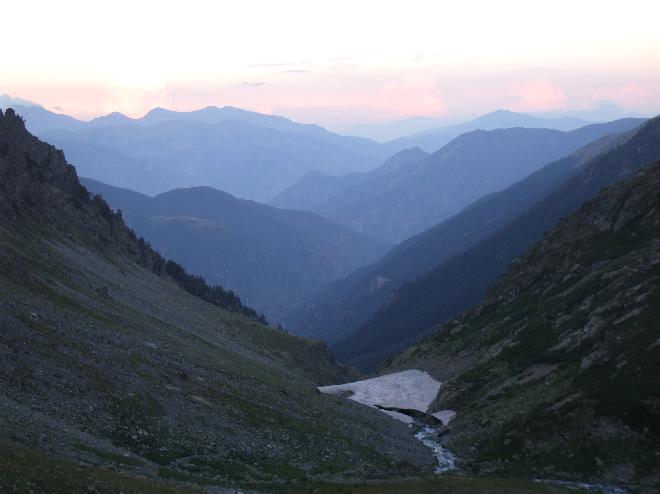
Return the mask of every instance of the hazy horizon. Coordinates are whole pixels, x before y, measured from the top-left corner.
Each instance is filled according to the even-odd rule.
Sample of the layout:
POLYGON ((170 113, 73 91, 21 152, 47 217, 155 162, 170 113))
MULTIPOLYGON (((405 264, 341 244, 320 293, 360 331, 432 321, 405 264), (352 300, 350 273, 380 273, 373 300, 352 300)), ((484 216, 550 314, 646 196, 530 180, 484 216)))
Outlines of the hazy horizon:
POLYGON ((660 112, 660 34, 655 25, 660 9, 653 1, 631 1, 622 9, 619 4, 590 1, 575 3, 561 1, 542 11, 530 4, 511 0, 496 5, 485 2, 468 2, 449 6, 427 1, 412 1, 403 6, 368 1, 355 4, 340 2, 310 4, 291 0, 274 4, 259 1, 235 3, 193 2, 184 10, 169 2, 131 4, 123 0, 101 9, 78 0, 54 3, 34 1, 14 2, 4 7, 5 19, 27 19, 33 36, 25 34, 24 23, 6 22, 0 35, 5 46, 11 46, 0 63, 0 92, 37 102, 48 109, 87 120, 116 110, 135 118, 158 106, 183 112, 207 106, 234 106, 340 130, 356 125, 395 121, 420 115, 453 122, 500 108, 529 113, 569 113, 609 107, 631 114, 660 112))

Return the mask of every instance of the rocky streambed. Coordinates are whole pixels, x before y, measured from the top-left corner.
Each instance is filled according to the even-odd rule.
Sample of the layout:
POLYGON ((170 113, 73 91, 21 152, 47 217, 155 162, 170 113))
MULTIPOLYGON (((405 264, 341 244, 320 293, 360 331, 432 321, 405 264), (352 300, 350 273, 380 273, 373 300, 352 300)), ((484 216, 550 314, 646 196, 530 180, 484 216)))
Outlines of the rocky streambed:
POLYGON ((443 446, 439 439, 439 433, 438 429, 429 426, 425 426, 414 436, 426 446, 431 449, 437 461, 437 465, 435 469, 435 473, 440 474, 456 468, 455 462, 456 458, 450 451, 443 446))

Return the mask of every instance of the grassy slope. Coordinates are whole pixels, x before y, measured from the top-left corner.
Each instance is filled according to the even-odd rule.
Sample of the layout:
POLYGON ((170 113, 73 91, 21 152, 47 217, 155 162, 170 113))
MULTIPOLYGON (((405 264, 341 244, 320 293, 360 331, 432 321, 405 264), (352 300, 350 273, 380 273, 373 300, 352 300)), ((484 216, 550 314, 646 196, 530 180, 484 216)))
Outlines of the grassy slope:
POLYGON ((347 379, 348 374, 328 359, 322 346, 269 328, 196 299, 172 284, 119 257, 104 258, 65 240, 18 237, 3 229, 0 236, 0 319, 3 329, 0 339, 0 400, 4 412, 0 417, 0 437, 66 458, 106 465, 153 476, 205 483, 226 483, 245 479, 271 481, 339 474, 389 476, 408 471, 423 471, 432 465, 430 454, 399 424, 359 405, 318 394, 314 385, 347 379))
MULTIPOLYGON (((66 494, 78 492, 94 492, 100 494, 113 494, 120 492, 127 494, 194 494, 205 492, 201 487, 188 484, 162 481, 132 474, 124 473, 97 466, 85 465, 49 457, 41 453, 16 444, 0 443, 0 489, 12 492, 47 492, 51 494, 66 494), (39 464, 39 468, 34 468, 34 464, 39 464)), ((243 490, 291 494, 408 494, 413 492, 417 494, 557 494, 579 494, 580 490, 515 480, 450 477, 434 478, 423 478, 404 481, 330 484, 303 482, 280 484, 243 484, 243 490)))
POLYGON ((8 110, 0 119, 0 411, 0 441, 68 462, 96 465, 162 480, 221 485, 243 481, 280 482, 297 478, 329 479, 333 476, 384 477, 431 471, 432 455, 400 424, 371 409, 317 393, 315 385, 349 379, 351 374, 330 360, 323 346, 264 326, 255 320, 208 303, 181 288, 175 281, 186 276, 173 276, 163 258, 136 237, 100 197, 90 198, 61 152, 28 134, 20 117, 8 110))
POLYGON ((2 228, 0 232, 0 320, 5 330, 0 338, 0 409, 0 491, 31 492, 167 493, 200 492, 204 485, 231 485, 261 492, 291 492, 402 493, 406 492, 561 493, 566 490, 519 481, 460 478, 414 478, 431 466, 429 455, 401 424, 353 402, 315 393, 314 384, 354 378, 328 360, 316 343, 287 335, 205 303, 120 257, 102 257, 64 239, 38 240, 39 232, 28 242, 2 228), (380 479, 375 483, 344 484, 361 478, 380 479))
POLYGON ((660 395, 656 384, 660 369, 660 236, 660 165, 655 165, 626 184, 611 188, 563 222, 511 268, 482 304, 455 319, 422 343, 394 358, 391 368, 427 368, 446 385, 433 407, 459 411, 447 443, 476 471, 515 475, 591 478, 659 487, 660 483, 660 395))

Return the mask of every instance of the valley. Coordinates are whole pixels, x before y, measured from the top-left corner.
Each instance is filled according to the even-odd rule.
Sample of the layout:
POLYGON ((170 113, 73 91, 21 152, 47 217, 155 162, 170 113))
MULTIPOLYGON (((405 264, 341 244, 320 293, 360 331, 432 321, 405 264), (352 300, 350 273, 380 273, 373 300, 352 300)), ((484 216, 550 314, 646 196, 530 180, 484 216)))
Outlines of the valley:
MULTIPOLYGON (((443 55, 418 52, 401 62, 391 28, 379 44, 391 43, 378 61, 336 54, 323 63, 299 50, 315 35, 296 38, 293 58, 279 56, 286 29, 264 42, 262 21, 279 17, 263 3, 251 13, 252 24, 224 44, 244 58, 239 72, 218 47, 221 71, 210 62, 190 74, 233 73, 231 81, 186 87, 180 58, 167 82, 156 82, 151 51, 177 62, 178 45, 156 45, 131 69, 136 80, 150 72, 152 89, 95 71, 103 87, 54 84, 52 76, 40 74, 52 93, 41 93, 35 78, 22 97, 0 95, 0 492, 51 494, 104 493, 295 494, 309 493, 660 494, 660 160, 660 117, 652 103, 655 86, 640 82, 605 91, 606 71, 581 91, 552 85, 549 77, 576 77, 568 70, 530 65, 516 77, 490 74, 488 87, 474 93, 475 76, 452 89, 452 77, 427 77, 409 67, 449 67, 443 55), (595 94, 627 99, 625 105, 593 100, 595 94), (257 39, 260 60, 240 51, 257 39), (407 66, 411 72, 397 78, 387 71, 407 66), (523 84, 520 74, 546 74, 523 84)), ((192 67, 207 46, 180 35, 201 19, 171 28, 167 39, 181 44, 192 67)), ((194 35, 220 37, 234 29, 228 5, 214 11, 212 28, 194 35)), ((158 22, 135 6, 130 9, 145 33, 154 33, 158 22)), ((447 29, 419 15, 411 22, 429 37, 447 29)), ((101 58, 111 58, 132 35, 128 29, 101 58)), ((50 38, 63 60, 73 51, 61 47, 63 31, 50 38)), ((346 15, 333 24, 342 37, 353 30, 346 15)), ((381 23, 363 22, 371 36, 381 23)), ((39 50, 49 49, 37 32, 39 50)), ((183 20, 190 8, 176 7, 183 20)), ((330 21, 339 5, 323 14, 330 21)), ((503 32, 489 40, 501 44, 503 32)))

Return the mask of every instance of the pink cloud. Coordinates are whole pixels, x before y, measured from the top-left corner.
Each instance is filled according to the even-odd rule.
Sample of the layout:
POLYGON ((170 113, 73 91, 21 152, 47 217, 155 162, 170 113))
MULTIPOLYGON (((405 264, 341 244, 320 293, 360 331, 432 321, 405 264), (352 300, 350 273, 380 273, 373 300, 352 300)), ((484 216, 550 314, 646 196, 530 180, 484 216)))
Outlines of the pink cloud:
POLYGON ((601 90, 598 94, 600 98, 613 101, 620 105, 637 108, 642 108, 656 105, 660 99, 660 83, 649 83, 645 84, 634 81, 614 87, 601 90))
POLYGON ((443 91, 435 77, 415 73, 393 77, 386 75, 361 75, 357 77, 353 74, 338 75, 334 73, 306 74, 305 79, 275 78, 255 91, 237 84, 198 84, 194 83, 170 85, 168 89, 174 106, 178 109, 192 109, 211 104, 221 105, 227 104, 266 113, 277 113, 302 121, 327 125, 337 123, 345 124, 354 121, 379 121, 419 115, 443 116, 448 112, 443 91))
POLYGON ((405 117, 421 115, 440 116, 447 114, 447 107, 443 97, 443 93, 435 78, 419 74, 405 75, 397 82, 388 84, 375 96, 370 103, 378 113, 387 114, 392 117, 405 117))
POLYGON ((9 94, 17 94, 41 104, 47 108, 83 119, 90 119, 116 110, 134 117, 140 117, 155 106, 172 107, 172 102, 166 88, 147 89, 118 87, 111 87, 102 83, 72 84, 57 83, 59 84, 43 84, 7 86, 9 94))
POLYGON ((509 95, 517 98, 510 107, 516 111, 547 111, 558 110, 566 108, 567 99, 564 90, 546 79, 539 79, 525 83, 515 82, 510 85, 509 91, 509 95))

